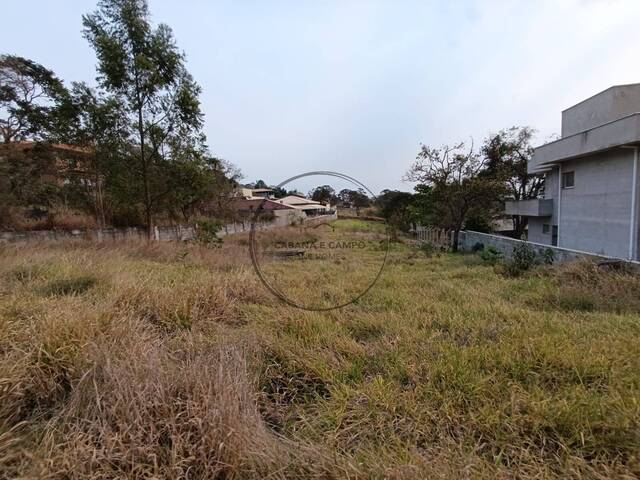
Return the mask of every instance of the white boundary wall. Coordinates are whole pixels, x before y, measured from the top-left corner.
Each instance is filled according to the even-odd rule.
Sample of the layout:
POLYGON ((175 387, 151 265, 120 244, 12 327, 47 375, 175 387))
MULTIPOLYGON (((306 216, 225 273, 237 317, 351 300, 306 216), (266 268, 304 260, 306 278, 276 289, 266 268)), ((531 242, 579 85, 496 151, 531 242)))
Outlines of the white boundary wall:
POLYGON ((525 244, 529 245, 540 257, 547 250, 553 251, 554 255, 554 261, 561 262, 583 258, 587 258, 602 261, 623 261, 639 265, 639 262, 632 262, 627 259, 612 257, 576 250, 558 247, 515 239, 508 237, 471 231, 461 231, 459 235, 459 249, 465 251, 472 251, 476 244, 481 244, 485 247, 492 246, 504 254, 505 258, 510 258, 513 253, 513 249, 516 245, 525 244))
MULTIPOLYGON (((36 242, 66 240, 74 239, 99 241, 138 240, 147 240, 147 229, 132 227, 130 228, 80 229, 70 230, 47 230, 14 232, 10 231, 0 232, 0 243, 17 242, 25 241, 30 242, 36 242)), ((196 230, 194 226, 188 225, 178 225, 176 226, 160 226, 154 227, 153 237, 154 241, 182 241, 193 240, 196 236, 196 230)), ((282 227, 301 222, 306 225, 325 223, 337 219, 337 213, 329 215, 323 215, 312 217, 306 217, 306 215, 289 217, 276 217, 273 222, 265 223, 261 222, 257 224, 257 229, 261 230, 282 227)), ((218 237, 236 233, 249 232, 251 228, 251 221, 243 223, 239 222, 223 225, 218 233, 218 237)))

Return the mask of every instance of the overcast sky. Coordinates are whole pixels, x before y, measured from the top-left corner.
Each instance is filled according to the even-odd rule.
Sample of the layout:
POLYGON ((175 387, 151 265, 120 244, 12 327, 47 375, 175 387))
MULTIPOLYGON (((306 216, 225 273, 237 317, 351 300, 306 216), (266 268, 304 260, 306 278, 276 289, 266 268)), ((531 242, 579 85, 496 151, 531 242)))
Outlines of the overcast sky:
MULTIPOLYGON (((560 110, 612 85, 640 82, 639 39, 640 2, 636 0, 435 1, 417 0, 293 0, 289 1, 209 0, 149 0, 154 22, 165 22, 173 29, 179 47, 186 53, 189 69, 203 89, 202 104, 206 117, 206 132, 211 151, 241 167, 247 181, 262 179, 272 184, 308 170, 335 170, 355 177, 377 192, 384 188, 412 189, 412 185, 401 182, 402 175, 413 160, 421 142, 435 146, 473 138, 477 145, 490 133, 514 125, 531 125, 539 131, 537 143, 560 131, 560 110)), ((81 15, 93 10, 96 2, 84 0, 3 2, 0 51, 33 59, 56 72, 64 81, 95 80, 95 56, 81 35, 81 15)))

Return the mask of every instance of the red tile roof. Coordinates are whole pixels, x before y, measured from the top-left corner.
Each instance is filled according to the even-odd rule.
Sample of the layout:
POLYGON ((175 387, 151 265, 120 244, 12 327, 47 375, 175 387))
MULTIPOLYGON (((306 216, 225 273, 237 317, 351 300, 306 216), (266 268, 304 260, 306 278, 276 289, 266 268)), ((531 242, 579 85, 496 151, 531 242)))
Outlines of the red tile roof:
POLYGON ((231 198, 233 208, 237 210, 243 210, 247 211, 252 210, 254 211, 260 208, 265 211, 289 209, 293 209, 293 207, 284 204, 280 204, 272 200, 259 198, 252 198, 250 199, 238 197, 231 198))

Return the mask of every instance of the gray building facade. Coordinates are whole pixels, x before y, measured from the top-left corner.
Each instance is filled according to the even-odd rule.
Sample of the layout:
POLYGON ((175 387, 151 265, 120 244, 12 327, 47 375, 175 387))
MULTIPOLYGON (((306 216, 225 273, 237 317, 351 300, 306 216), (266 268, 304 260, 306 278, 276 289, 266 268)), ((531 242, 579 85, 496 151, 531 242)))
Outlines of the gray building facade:
POLYGON ((544 198, 506 203, 506 214, 528 216, 528 241, 619 258, 639 260, 638 193, 638 158, 640 143, 640 84, 612 87, 562 112, 562 138, 536 148, 528 167, 529 173, 541 173, 545 175, 544 198))

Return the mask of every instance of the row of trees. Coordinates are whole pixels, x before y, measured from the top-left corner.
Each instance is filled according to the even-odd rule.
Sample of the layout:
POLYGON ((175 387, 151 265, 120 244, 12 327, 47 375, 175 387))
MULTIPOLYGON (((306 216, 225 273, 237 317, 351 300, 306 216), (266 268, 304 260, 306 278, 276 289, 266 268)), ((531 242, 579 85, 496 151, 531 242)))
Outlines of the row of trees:
POLYGON ((41 142, 38 155, 19 149, 4 148, 0 155, 1 195, 5 205, 22 206, 32 204, 49 206, 63 198, 74 207, 91 211, 101 223, 144 224, 151 230, 157 218, 188 218, 207 206, 216 206, 235 185, 239 173, 233 166, 210 154, 203 131, 203 118, 199 98, 201 90, 187 70, 184 55, 177 47, 171 30, 166 24, 152 25, 146 0, 101 0, 96 11, 83 17, 83 35, 97 53, 97 89, 82 83, 72 83, 70 89, 50 70, 28 59, 10 55, 0 56, 0 137, 5 147, 25 141, 41 142), (66 168, 60 169, 59 152, 46 146, 60 143, 76 146, 75 154, 65 155, 66 168), (56 182, 41 172, 57 168, 58 178, 56 182), (27 177, 33 195, 25 195, 22 187, 27 177))
MULTIPOLYGON (((437 148, 421 145, 415 161, 405 175, 405 180, 417 183, 413 193, 395 190, 383 190, 373 200, 362 190, 343 190, 338 193, 329 185, 319 186, 309 192, 309 196, 314 200, 357 209, 371 207, 394 228, 407 231, 413 224, 430 225, 448 229, 454 231, 454 249, 457 249, 459 231, 463 228, 490 232, 495 219, 503 218, 504 200, 523 200, 537 198, 543 194, 544 180, 542 176, 527 173, 527 164, 533 153, 531 142, 534 132, 531 127, 513 127, 501 131, 487 138, 478 150, 472 144, 467 146, 463 143, 437 148)), ((525 217, 513 216, 513 235, 519 239, 524 233, 527 225, 525 217)))
POLYGON ((309 197, 313 200, 325 203, 329 203, 333 205, 337 205, 344 208, 353 208, 357 210, 370 206, 371 200, 363 188, 353 189, 343 189, 337 192, 329 185, 323 185, 317 187, 309 192, 309 197))

